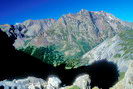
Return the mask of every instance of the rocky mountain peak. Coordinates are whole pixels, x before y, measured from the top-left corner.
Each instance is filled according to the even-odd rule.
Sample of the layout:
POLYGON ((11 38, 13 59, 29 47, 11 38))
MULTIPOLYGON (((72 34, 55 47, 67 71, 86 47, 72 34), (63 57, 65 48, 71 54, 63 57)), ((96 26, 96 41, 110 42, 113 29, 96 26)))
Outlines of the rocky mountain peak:
POLYGON ((35 20, 29 19, 31 20, 27 20, 22 23, 23 24, 26 26, 29 26, 33 24, 37 24, 40 25, 41 23, 46 24, 48 24, 56 22, 56 20, 54 19, 45 19, 35 20))
POLYGON ((84 9, 82 9, 82 10, 77 13, 79 14, 83 14, 81 15, 85 14, 88 14, 90 12, 88 10, 84 9))
POLYGON ((104 15, 104 16, 108 14, 109 15, 113 15, 104 11, 89 11, 85 9, 83 9, 81 10, 76 14, 81 14, 82 15, 91 13, 92 14, 100 15, 104 15))

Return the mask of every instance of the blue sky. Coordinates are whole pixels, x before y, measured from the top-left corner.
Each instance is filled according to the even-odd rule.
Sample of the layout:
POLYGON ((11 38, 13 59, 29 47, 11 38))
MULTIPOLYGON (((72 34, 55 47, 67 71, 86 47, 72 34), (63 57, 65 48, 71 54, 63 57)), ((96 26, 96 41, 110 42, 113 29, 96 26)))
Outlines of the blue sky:
POLYGON ((133 22, 133 0, 0 0, 0 24, 13 24, 17 23, 22 22, 28 19, 32 19, 37 20, 35 19, 53 18, 57 19, 61 16, 68 13, 75 13, 81 10, 82 9, 86 9, 90 11, 100 11, 102 10, 111 13, 117 17, 125 21, 133 22))

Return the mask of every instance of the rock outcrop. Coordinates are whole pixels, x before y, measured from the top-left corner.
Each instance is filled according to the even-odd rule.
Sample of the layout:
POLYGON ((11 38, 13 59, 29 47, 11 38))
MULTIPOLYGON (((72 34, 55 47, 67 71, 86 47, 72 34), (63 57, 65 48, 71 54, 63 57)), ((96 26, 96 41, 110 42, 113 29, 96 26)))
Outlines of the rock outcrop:
POLYGON ((124 85, 125 89, 132 89, 133 87, 133 61, 130 61, 129 67, 125 75, 124 81, 124 85))
POLYGON ((110 89, 133 89, 133 61, 130 61, 130 63, 127 71, 125 75, 124 79, 123 79, 120 81, 112 88, 110 89))
POLYGON ((2 89, 10 89, 8 88, 17 89, 59 89, 59 86, 61 82, 59 78, 57 77, 52 76, 50 77, 49 77, 47 81, 44 80, 40 78, 30 77, 23 79, 19 79, 17 80, 15 79, 12 81, 5 80, 0 82, 0 87, 4 86, 2 87, 5 87, 2 89))
POLYGON ((90 89, 90 85, 91 81, 89 75, 87 74, 83 74, 85 75, 79 75, 81 76, 77 77, 73 84, 74 85, 78 86, 80 89, 90 89))
POLYGON ((10 89, 8 88, 17 89, 15 88, 22 89, 38 89, 45 88, 47 83, 45 83, 47 82, 42 79, 33 77, 29 77, 25 79, 21 79, 17 80, 15 79, 12 81, 5 80, 0 82, 0 86, 4 86, 4 89, 10 89))
POLYGON ((61 81, 58 77, 54 76, 49 76, 46 82, 45 80, 44 80, 40 78, 30 77, 23 79, 17 79, 17 80, 15 79, 11 81, 7 80, 1 81, 0 84, 0 89, 2 88, 3 89, 10 89, 8 88, 15 89, 69 89, 69 88, 71 89, 71 87, 75 87, 77 89, 90 89, 90 85, 91 79, 90 81, 89 75, 86 74, 82 75, 81 75, 77 77, 73 84, 74 85, 62 87, 60 86, 61 82, 61 81))
POLYGON ((91 84, 91 82, 90 78, 88 74, 81 74, 83 75, 79 75, 74 81, 73 84, 69 86, 62 87, 59 89, 91 89, 90 82, 91 84))
POLYGON ((52 76, 48 78, 48 82, 47 89, 59 89, 60 86, 59 86, 61 83, 61 81, 58 77, 52 76))

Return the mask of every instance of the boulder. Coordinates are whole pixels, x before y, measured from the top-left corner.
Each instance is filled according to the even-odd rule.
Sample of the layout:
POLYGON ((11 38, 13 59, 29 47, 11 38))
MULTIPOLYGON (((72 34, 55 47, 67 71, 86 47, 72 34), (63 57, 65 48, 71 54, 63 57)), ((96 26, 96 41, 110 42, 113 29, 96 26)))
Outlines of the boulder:
POLYGON ((74 83, 72 84, 77 86, 81 89, 90 89, 90 82, 91 82, 90 78, 88 74, 85 74, 81 75, 75 79, 74 83))
POLYGON ((50 76, 48 79, 47 84, 48 82, 47 89, 59 89, 59 85, 61 84, 61 81, 58 77, 54 76, 50 76))
POLYGON ((125 89, 133 89, 133 61, 131 61, 128 69, 125 75, 124 84, 125 89))
POLYGON ((131 60, 127 71, 125 74, 125 77, 120 81, 112 88, 110 89, 133 89, 133 60, 131 60))

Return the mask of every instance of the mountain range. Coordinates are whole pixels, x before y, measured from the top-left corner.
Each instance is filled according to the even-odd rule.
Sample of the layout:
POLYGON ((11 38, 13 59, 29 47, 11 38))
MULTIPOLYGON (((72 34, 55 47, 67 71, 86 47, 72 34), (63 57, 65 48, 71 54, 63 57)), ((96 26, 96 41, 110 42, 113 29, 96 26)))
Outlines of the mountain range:
MULTIPOLYGON (((16 49, 21 50, 30 54, 44 61, 46 61, 47 56, 54 55, 51 60, 54 62, 58 61, 62 63, 62 61, 69 62, 70 65, 88 65, 96 60, 105 59, 112 61, 118 64, 118 67, 121 72, 125 72, 127 70, 129 61, 133 59, 133 23, 131 22, 122 21, 113 15, 109 13, 102 11, 89 11, 82 9, 82 10, 76 13, 71 14, 71 13, 61 16, 58 20, 54 19, 29 20, 13 25, 0 25, 0 28, 4 31, 5 31, 10 37, 11 33, 15 35, 16 39, 14 45, 16 49), (53 52, 50 51, 52 50, 53 52), (39 53, 39 58, 38 56, 39 53)), ((56 63, 52 63, 55 64, 56 66, 56 63)))

